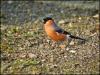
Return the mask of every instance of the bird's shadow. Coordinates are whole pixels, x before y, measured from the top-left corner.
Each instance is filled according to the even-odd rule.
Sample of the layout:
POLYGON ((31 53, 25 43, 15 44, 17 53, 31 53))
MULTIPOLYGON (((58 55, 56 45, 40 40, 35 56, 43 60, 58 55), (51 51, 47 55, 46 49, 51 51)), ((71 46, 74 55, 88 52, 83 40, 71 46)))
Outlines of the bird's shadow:
POLYGON ((87 41, 88 40, 78 40, 77 45, 85 44, 87 41))
POLYGON ((79 45, 84 44, 90 41, 92 37, 88 36, 90 37, 85 38, 85 40, 78 40, 77 44, 79 45))

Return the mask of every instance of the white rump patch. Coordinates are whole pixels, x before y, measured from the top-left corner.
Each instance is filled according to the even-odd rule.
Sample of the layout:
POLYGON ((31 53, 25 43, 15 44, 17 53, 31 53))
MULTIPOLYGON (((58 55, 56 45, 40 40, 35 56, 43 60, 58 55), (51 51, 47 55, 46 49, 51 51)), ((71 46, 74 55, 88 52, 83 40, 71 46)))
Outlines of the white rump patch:
POLYGON ((71 39, 70 35, 68 34, 65 36, 69 39, 71 39))

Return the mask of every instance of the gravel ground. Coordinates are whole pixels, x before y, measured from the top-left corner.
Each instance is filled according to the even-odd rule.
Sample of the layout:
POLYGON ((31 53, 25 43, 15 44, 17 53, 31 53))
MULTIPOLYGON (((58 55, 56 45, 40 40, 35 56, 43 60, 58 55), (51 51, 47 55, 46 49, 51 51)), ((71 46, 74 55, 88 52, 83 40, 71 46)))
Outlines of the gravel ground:
POLYGON ((63 2, 57 1, 31 1, 33 2, 25 1, 2 1, 1 4, 1 44, 0 42, 1 48, 1 55, 0 60, 1 58, 1 74, 99 74, 99 65, 100 67, 99 58, 99 27, 99 8, 98 1, 70 1, 61 1, 63 2), (87 39, 88 40, 84 43, 78 40, 72 40, 70 44, 71 45, 67 45, 67 41, 61 42, 57 42, 53 47, 52 45, 53 41, 48 37, 44 31, 42 18, 49 15, 52 16, 55 20, 56 22, 59 26, 75 35, 82 37, 87 39))

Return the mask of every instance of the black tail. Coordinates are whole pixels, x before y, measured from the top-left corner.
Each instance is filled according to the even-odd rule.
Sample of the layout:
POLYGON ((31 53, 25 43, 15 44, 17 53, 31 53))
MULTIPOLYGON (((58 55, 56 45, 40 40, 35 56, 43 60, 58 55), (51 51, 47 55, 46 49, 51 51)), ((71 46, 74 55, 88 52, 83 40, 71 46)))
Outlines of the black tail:
POLYGON ((85 39, 75 36, 71 35, 69 32, 65 31, 62 33, 69 35, 70 38, 83 40, 85 41, 85 39))
POLYGON ((86 41, 85 40, 85 39, 75 36, 71 35, 69 37, 73 38, 74 39, 78 39, 86 41))

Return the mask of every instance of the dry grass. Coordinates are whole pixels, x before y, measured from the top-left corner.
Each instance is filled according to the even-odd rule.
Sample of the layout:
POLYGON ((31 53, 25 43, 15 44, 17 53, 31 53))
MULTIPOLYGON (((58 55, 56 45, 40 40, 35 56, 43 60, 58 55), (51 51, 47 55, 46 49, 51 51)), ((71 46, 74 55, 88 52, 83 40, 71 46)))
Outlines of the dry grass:
MULTIPOLYGON (((67 44, 65 48, 60 48, 58 43, 55 47, 53 47, 51 46, 52 42, 47 36, 44 31, 43 28, 42 22, 32 23, 28 23, 22 26, 18 26, 18 25, 15 26, 11 25, 9 26, 1 25, 1 64, 1 73, 13 73, 11 74, 20 73, 32 73, 30 74, 39 73, 51 73, 76 74, 99 74, 99 43, 98 32, 94 32, 96 33, 95 36, 90 37, 90 35, 93 33, 89 32, 97 26, 90 22, 93 22, 91 21, 87 24, 85 24, 85 19, 86 21, 87 17, 81 17, 82 19, 79 21, 77 17, 73 19, 77 19, 79 22, 72 23, 72 22, 62 25, 58 25, 60 26, 66 30, 67 30, 73 34, 78 35, 84 38, 88 39, 88 41, 83 44, 77 44, 77 41, 79 40, 74 40, 75 44, 71 46, 67 46, 67 44)), ((93 19, 96 22, 98 22, 98 19, 93 19)), ((90 20, 93 18, 89 17, 88 17, 90 20)))

